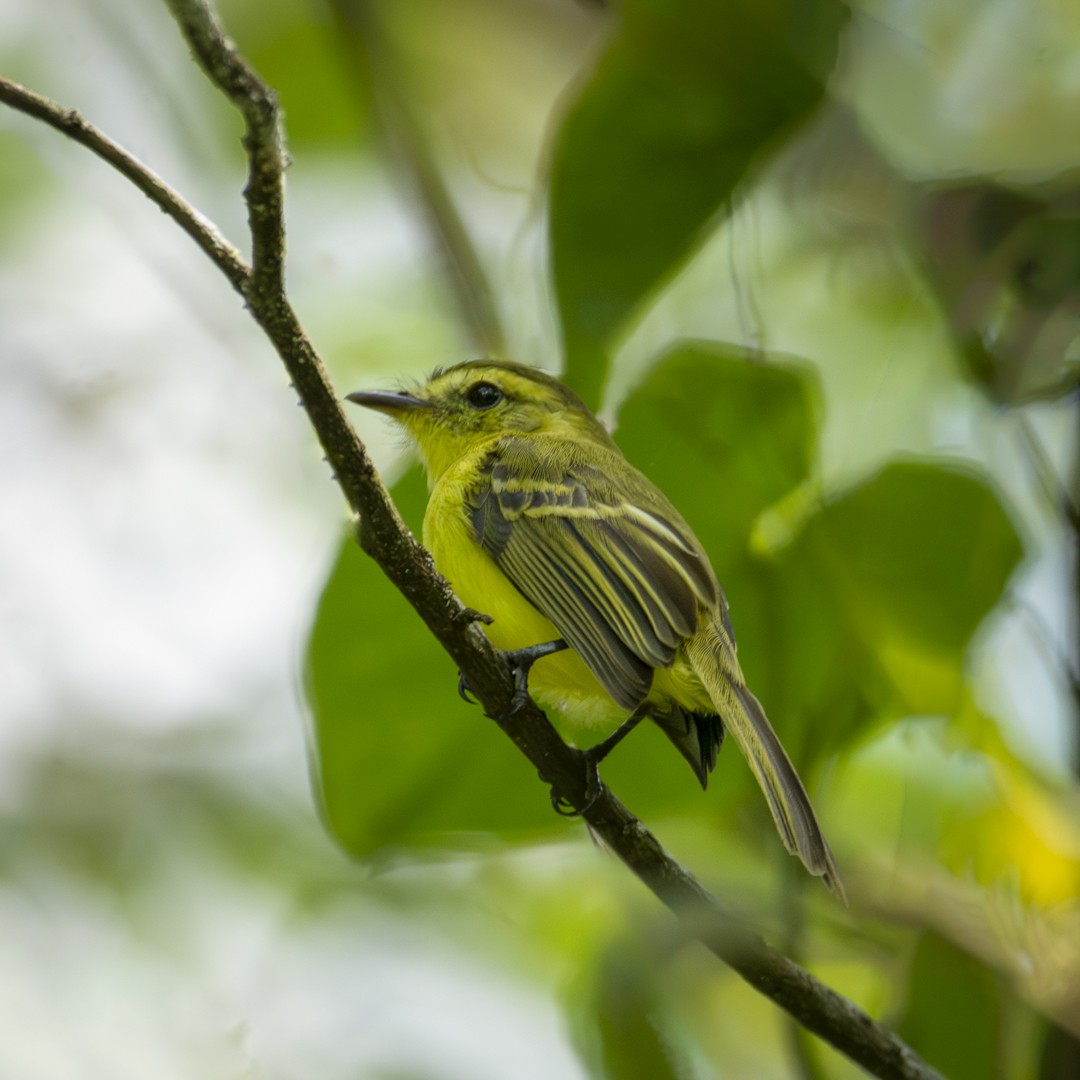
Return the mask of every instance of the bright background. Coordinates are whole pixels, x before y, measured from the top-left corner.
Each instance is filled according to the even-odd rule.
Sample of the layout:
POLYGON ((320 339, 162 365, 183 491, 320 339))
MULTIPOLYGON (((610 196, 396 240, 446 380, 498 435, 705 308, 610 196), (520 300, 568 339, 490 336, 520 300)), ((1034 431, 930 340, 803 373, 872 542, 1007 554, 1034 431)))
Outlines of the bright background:
MULTIPOLYGON (((791 32, 796 60, 716 78, 708 43, 722 38, 733 64, 755 32, 741 5, 680 5, 716 33, 656 61, 648 32, 618 38, 612 10, 569 0, 413 0, 370 6, 361 62, 331 7, 311 0, 229 0, 222 13, 238 45, 282 95, 289 137, 289 277, 293 300, 341 392, 413 376, 483 351, 462 316, 399 142, 442 175, 489 276, 510 356, 568 372, 614 422, 627 453, 667 489, 705 539, 729 594, 747 672, 805 776, 853 897, 846 913, 783 855, 759 796, 730 746, 705 797, 655 732, 637 734, 604 770, 615 789, 727 903, 904 1036, 949 1077, 1071 1078, 1080 1068, 1080 821, 1077 779, 1075 539, 1061 500, 1075 497, 1074 380, 1080 349, 1079 197, 1080 15, 1070 4, 967 0, 853 4, 846 25, 791 32), (716 186, 694 186, 715 162, 649 172, 706 133, 725 101, 746 125, 750 174, 730 217, 716 186), (697 212, 677 243, 638 212, 641 193, 697 212), (767 139, 756 76, 804 103, 767 139), (582 304, 599 281, 625 289, 620 316, 590 321, 582 304), (685 96, 636 97, 642 62, 685 96), (838 47, 827 106, 816 97, 838 47)), ((76 1077, 463 1078, 860 1075, 830 1051, 794 1038, 782 1016, 712 960, 675 939, 668 917, 572 823, 553 818, 544 788, 502 736, 456 698, 453 668, 345 538, 344 506, 278 362, 234 294, 184 236, 119 176, 50 129, 0 109, 0 926, 0 1073, 23 1080, 76 1077)), ((0 71, 80 111, 176 186, 237 242, 245 239, 238 120, 198 75, 164 7, 134 0, 7 0, 0 8, 0 71)), ((402 475, 409 460, 379 417, 354 420, 387 475, 402 475)), ((413 476, 400 492, 414 523, 424 500, 413 476)))

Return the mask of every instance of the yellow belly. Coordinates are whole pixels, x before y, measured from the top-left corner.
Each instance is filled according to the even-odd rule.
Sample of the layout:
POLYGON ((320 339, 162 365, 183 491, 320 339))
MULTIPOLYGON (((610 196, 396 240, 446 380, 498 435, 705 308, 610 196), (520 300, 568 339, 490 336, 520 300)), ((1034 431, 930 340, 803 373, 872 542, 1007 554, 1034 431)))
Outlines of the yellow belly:
MULTIPOLYGON (((512 650, 561 638, 558 629, 521 594, 474 539, 464 503, 466 488, 457 466, 446 472, 432 491, 424 521, 423 539, 437 566, 465 605, 490 616, 494 621, 484 629, 490 641, 499 649, 512 650)), ((625 715, 576 653, 569 649, 538 660, 529 675, 529 690, 541 704, 564 712, 571 720, 583 724, 612 723, 625 715)), ((461 463, 460 472, 467 472, 472 463, 461 463)))

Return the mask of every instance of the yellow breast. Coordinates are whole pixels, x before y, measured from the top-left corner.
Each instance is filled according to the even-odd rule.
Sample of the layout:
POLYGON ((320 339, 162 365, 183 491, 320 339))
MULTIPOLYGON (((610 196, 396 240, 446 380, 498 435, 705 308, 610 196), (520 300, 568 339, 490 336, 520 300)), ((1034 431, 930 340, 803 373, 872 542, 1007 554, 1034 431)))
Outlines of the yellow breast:
MULTIPOLYGON (((511 650, 558 639, 560 631, 521 594, 474 538, 465 501, 484 456, 483 450, 456 463, 442 475, 432 490, 424 520, 423 539, 437 566, 465 605, 492 617, 493 623, 483 629, 496 648, 511 650)), ((529 675, 530 692, 544 705, 564 711, 578 723, 608 723, 623 714, 577 654, 570 649, 538 660, 529 675)))

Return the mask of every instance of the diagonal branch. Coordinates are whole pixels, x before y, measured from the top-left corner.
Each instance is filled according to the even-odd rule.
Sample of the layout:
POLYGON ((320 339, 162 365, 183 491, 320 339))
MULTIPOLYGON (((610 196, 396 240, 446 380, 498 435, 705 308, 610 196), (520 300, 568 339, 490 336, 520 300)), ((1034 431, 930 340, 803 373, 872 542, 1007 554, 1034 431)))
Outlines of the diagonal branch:
POLYGON ((205 74, 229 99, 242 115, 245 125, 244 147, 247 154, 249 170, 244 196, 248 209, 252 243, 252 279, 247 298, 254 311, 257 297, 260 308, 268 310, 285 300, 284 172, 288 162, 284 151, 279 107, 276 95, 244 61, 226 34, 215 9, 208 0, 166 0, 167 5, 205 74))
MULTIPOLYGON (((75 114, 15 84, 0 79, 0 100, 53 126, 110 163, 150 197, 193 238, 244 297, 284 363, 351 508, 358 514, 360 544, 407 598, 468 679, 469 685, 491 716, 504 717, 513 699, 514 684, 502 655, 493 648, 400 519, 369 457, 344 415, 320 361, 284 294, 283 150, 275 95, 241 59, 206 0, 166 0, 201 68, 245 116, 249 175, 245 193, 252 233, 253 267, 177 194, 140 163, 75 114)), ((725 912, 717 900, 664 850, 647 828, 606 788, 583 815, 594 832, 706 947, 807 1028, 882 1080, 940 1080, 940 1076, 890 1031, 765 942, 755 931, 725 912)), ((580 809, 587 803, 587 773, 581 753, 563 742, 540 709, 531 702, 510 719, 496 720, 561 799, 580 809)))
POLYGON ((89 149, 130 181, 186 232, 238 290, 243 293, 251 272, 239 251, 225 239, 211 222, 201 215, 165 182, 126 150, 90 124, 75 109, 65 109, 53 101, 0 75, 0 102, 43 122, 89 149))

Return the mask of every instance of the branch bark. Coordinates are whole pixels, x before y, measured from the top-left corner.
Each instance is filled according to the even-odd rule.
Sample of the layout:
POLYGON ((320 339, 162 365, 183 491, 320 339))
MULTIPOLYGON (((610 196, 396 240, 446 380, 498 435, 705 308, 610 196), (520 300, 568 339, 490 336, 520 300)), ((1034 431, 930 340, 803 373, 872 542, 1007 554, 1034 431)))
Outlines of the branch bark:
MULTIPOLYGON (((243 114, 249 170, 245 194, 252 237, 252 266, 196 211, 141 163, 74 113, 10 81, 0 79, 0 101, 56 128, 119 170, 187 232, 241 294, 283 361, 349 504, 358 517, 360 544, 401 591, 468 679, 470 688, 491 717, 505 717, 515 689, 506 660, 488 641, 401 520, 372 463, 341 408, 322 364, 285 296, 283 175, 286 164, 275 94, 240 57, 207 0, 166 0, 200 68, 243 114)), ((754 930, 725 912, 717 899, 667 853, 652 834, 606 787, 582 814, 595 834, 680 920, 687 931, 796 1020, 881 1080, 941 1080, 940 1076, 893 1033, 768 944, 754 930)), ((555 796, 580 809, 586 807, 588 775, 582 753, 564 743, 541 710, 531 702, 512 717, 495 721, 534 765, 555 796)))
POLYGON ((53 101, 13 81, 0 77, 0 102, 43 122, 87 148, 119 172, 154 203, 184 231, 225 275, 237 290, 243 293, 251 272, 239 251, 220 234, 213 224, 201 215, 164 181, 122 147, 87 122, 76 110, 63 108, 53 101))

